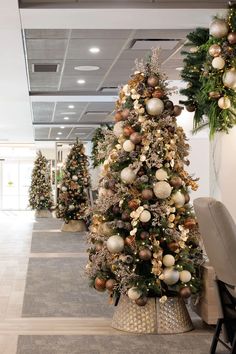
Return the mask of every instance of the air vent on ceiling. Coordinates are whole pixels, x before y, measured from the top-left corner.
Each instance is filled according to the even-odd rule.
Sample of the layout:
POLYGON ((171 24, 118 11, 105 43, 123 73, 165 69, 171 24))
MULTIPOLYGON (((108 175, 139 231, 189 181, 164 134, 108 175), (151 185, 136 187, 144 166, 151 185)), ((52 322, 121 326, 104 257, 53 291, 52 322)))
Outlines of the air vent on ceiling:
POLYGON ((99 90, 102 92, 113 92, 117 93, 118 91, 118 87, 112 86, 110 87, 103 87, 99 90))
POLYGON ((38 64, 34 63, 36 64, 32 64, 32 72, 37 73, 41 72, 45 72, 49 73, 49 72, 53 73, 58 72, 59 68, 59 64, 51 64, 47 63, 43 64, 38 64))
POLYGON ((171 50, 177 45, 180 40, 178 39, 135 39, 135 40, 131 42, 130 49, 135 50, 150 50, 153 48, 160 48, 166 50, 171 50))

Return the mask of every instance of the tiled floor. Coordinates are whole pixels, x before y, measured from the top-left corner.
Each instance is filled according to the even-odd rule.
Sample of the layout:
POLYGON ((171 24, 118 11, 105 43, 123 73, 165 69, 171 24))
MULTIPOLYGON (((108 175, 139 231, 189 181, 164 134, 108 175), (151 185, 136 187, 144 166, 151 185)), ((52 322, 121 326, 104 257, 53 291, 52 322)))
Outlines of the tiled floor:
MULTIPOLYGON (((110 326, 110 319, 113 312, 102 311, 103 306, 108 306, 106 296, 100 295, 101 299, 96 300, 96 294, 87 297, 84 292, 86 287, 78 288, 77 300, 80 307, 83 302, 85 306, 83 317, 68 317, 69 312, 65 314, 55 307, 54 315, 46 312, 42 315, 37 313, 38 309, 36 305, 41 294, 36 292, 36 287, 32 287, 32 282, 29 288, 33 293, 34 304, 30 304, 29 312, 27 318, 22 316, 22 309, 25 290, 26 279, 29 259, 31 264, 41 264, 38 272, 30 266, 29 273, 33 271, 33 282, 37 281, 36 276, 41 277, 44 271, 45 278, 55 279, 52 269, 63 268, 62 281, 66 280, 65 275, 69 268, 64 269, 62 264, 76 264, 86 260, 85 244, 80 253, 79 246, 75 248, 75 253, 68 246, 63 251, 63 244, 64 240, 60 240, 59 249, 52 243, 54 233, 56 242, 59 236, 58 232, 61 224, 58 220, 39 220, 35 224, 32 213, 6 212, 0 212, 0 354, 99 354, 138 353, 199 354, 208 354, 212 331, 201 325, 194 331, 182 335, 162 336, 152 336, 132 335, 114 330, 110 326), (47 242, 46 234, 50 240, 47 246, 42 247, 42 240, 34 243, 33 254, 31 250, 32 228, 36 234, 47 242), (92 307, 88 310, 89 301, 97 301, 98 309, 94 317, 92 307), (19 338, 18 349, 17 342, 19 338)), ((52 294, 56 290, 52 286, 45 289, 47 283, 39 279, 42 295, 49 303, 53 298, 52 294)), ((69 295, 70 289, 74 289, 75 269, 72 276, 68 277, 68 282, 64 289, 69 295)), ((78 271, 79 284, 82 280, 86 282, 83 272, 78 271)), ((57 307, 69 305, 58 302, 57 307)), ((226 353, 222 349, 217 353, 221 354, 226 353)), ((62 301, 67 301, 69 297, 65 296, 62 301)), ((71 242, 76 242, 75 237, 71 242)))

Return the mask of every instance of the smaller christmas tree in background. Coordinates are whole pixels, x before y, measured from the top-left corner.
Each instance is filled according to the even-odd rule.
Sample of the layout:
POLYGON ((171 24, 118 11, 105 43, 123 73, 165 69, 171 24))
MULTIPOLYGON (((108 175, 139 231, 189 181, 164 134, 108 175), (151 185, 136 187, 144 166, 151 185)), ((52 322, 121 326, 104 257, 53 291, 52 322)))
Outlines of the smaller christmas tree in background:
POLYGON ((41 151, 37 152, 37 157, 35 161, 31 179, 31 185, 29 191, 29 204, 32 209, 37 211, 46 210, 51 210, 53 205, 52 190, 51 184, 50 173, 47 159, 42 155, 41 151))
POLYGON ((67 225, 71 220, 86 220, 89 214, 89 204, 87 190, 86 190, 90 185, 90 180, 88 172, 88 159, 85 153, 84 145, 80 142, 77 139, 67 158, 63 172, 63 176, 61 184, 56 213, 57 217, 63 219, 67 225))
POLYGON ((116 143, 116 138, 112 130, 109 125, 105 125, 96 129, 94 135, 92 139, 92 145, 93 143, 91 158, 93 163, 93 167, 95 168, 102 164, 105 160, 109 153, 115 145, 116 143))

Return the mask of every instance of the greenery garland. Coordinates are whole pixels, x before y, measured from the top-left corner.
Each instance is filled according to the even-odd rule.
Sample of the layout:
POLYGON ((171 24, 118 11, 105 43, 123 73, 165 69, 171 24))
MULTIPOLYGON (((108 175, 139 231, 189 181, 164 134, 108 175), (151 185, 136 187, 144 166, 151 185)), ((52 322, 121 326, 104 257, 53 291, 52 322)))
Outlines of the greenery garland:
POLYGON ((212 138, 217 131, 228 133, 230 129, 236 124, 236 36, 236 6, 231 4, 228 13, 225 19, 215 17, 210 25, 210 29, 198 28, 187 36, 188 40, 187 46, 190 46, 190 50, 181 52, 184 56, 184 67, 181 73, 181 77, 187 84, 187 88, 181 90, 180 92, 188 98, 184 101, 179 101, 186 106, 187 111, 194 111, 194 132, 207 125, 210 127, 210 137, 212 138))
POLYGON ((93 165, 94 168, 100 165, 104 162, 105 158, 101 158, 99 155, 100 146, 99 143, 105 140, 105 136, 108 130, 110 131, 112 130, 110 126, 108 125, 104 125, 106 126, 102 126, 96 129, 93 137, 92 140, 93 147, 92 148, 92 153, 91 157, 93 165))

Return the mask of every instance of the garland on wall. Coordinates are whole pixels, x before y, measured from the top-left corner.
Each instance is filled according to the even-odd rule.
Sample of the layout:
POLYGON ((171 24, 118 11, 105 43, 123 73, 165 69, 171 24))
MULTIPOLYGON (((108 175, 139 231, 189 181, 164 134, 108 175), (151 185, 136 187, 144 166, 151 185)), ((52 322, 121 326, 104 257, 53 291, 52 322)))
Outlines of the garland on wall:
POLYGON ((42 155, 41 151, 37 152, 37 157, 34 163, 34 167, 32 172, 31 181, 31 185, 29 191, 29 204, 32 210, 51 210, 53 203, 52 190, 51 183, 50 172, 47 159, 42 155))
POLYGON ((213 137, 216 132, 219 131, 228 133, 230 129, 236 124, 236 48, 236 9, 235 5, 231 5, 226 18, 221 18, 215 17, 210 25, 209 29, 198 28, 187 36, 189 41, 187 45, 191 47, 189 51, 183 51, 184 58, 184 68, 181 74, 183 80, 187 82, 187 88, 180 91, 183 95, 187 96, 187 100, 180 102, 185 105, 188 111, 194 111, 194 131, 208 125, 210 129, 210 137, 213 137))
POLYGON ((94 135, 92 139, 92 145, 93 143, 91 157, 93 165, 94 168, 102 164, 105 160, 108 155, 114 144, 115 137, 110 126, 109 125, 105 125, 96 129, 94 135))
POLYGON ((58 203, 56 210, 56 214, 57 218, 62 218, 67 224, 71 220, 86 220, 89 214, 89 203, 88 198, 87 189, 90 185, 90 180, 88 172, 88 159, 85 154, 84 145, 77 139, 75 143, 71 149, 66 161, 65 166, 63 170, 63 177, 61 183, 59 194, 58 203))
POLYGON ((168 296, 180 295, 185 298, 199 291, 200 285, 198 266, 201 259, 201 250, 199 246, 199 233, 192 207, 189 203, 189 189, 196 190, 198 185, 185 170, 184 165, 188 165, 188 146, 183 129, 177 126, 176 118, 181 112, 181 108, 169 101, 165 78, 159 71, 158 52, 154 50, 148 63, 137 63, 137 69, 128 82, 120 91, 116 107, 114 131, 118 141, 104 163, 99 189, 99 195, 94 212, 89 238, 89 260, 87 271, 93 287, 99 291, 108 291, 112 298, 124 294, 141 306, 146 305, 148 297, 160 297, 164 303, 168 296))

